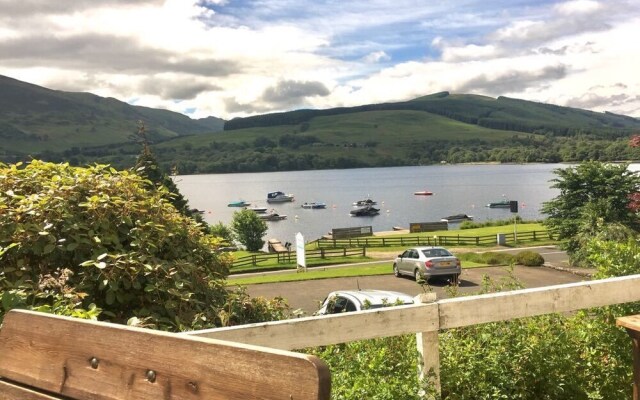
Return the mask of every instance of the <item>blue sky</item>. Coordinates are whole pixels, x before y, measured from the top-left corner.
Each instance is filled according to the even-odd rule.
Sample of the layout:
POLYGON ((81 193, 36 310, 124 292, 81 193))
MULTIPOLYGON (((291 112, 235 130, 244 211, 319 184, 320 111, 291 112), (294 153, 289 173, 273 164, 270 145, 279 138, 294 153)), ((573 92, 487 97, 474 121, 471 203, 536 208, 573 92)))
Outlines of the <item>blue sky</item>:
POLYGON ((405 100, 440 91, 512 97, 640 117, 640 39, 640 3, 636 0, 605 1, 587 0, 556 1, 492 0, 423 1, 409 0, 257 0, 58 0, 0 0, 0 74, 58 90, 83 91, 117 98, 135 104, 174 110, 195 117, 215 116, 225 118, 303 108, 323 108, 405 100))

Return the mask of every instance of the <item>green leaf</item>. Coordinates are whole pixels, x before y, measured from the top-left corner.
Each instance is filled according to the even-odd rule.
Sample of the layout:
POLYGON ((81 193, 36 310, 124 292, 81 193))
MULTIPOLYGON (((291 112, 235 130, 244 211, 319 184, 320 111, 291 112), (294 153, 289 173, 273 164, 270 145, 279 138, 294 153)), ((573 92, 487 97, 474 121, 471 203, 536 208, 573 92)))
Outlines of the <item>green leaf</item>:
POLYGON ((106 301, 107 305, 113 305, 115 301, 116 296, 114 292, 112 290, 108 290, 106 294, 106 301))

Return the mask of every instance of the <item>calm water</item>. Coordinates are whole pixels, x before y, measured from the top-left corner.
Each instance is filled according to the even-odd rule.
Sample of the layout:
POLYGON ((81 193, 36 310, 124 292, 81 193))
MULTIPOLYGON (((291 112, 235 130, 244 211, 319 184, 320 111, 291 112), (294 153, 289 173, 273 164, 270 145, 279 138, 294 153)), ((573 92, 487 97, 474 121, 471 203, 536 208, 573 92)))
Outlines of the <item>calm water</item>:
POLYGON ((307 241, 315 240, 335 228, 373 225, 374 231, 386 231, 395 226, 409 227, 409 223, 438 221, 445 216, 462 213, 474 216, 475 221, 506 219, 511 216, 509 209, 490 209, 485 205, 505 198, 519 201, 519 215, 524 219, 537 219, 542 217, 540 210, 542 203, 551 199, 559 193, 550 187, 550 180, 555 177, 554 169, 567 167, 560 164, 535 164, 531 165, 454 165, 334 170, 177 176, 175 180, 181 193, 186 196, 191 206, 205 211, 205 220, 210 223, 230 223, 236 208, 226 206, 230 202, 244 200, 255 206, 273 208, 277 212, 288 216, 287 220, 267 222, 269 229, 266 239, 276 238, 294 243, 296 233, 301 232, 307 241), (352 203, 368 197, 376 201, 381 214, 371 217, 351 217, 352 203), (294 194, 296 201, 282 204, 266 204, 267 193, 276 190, 294 194), (310 210, 301 208, 302 202, 325 202, 328 209, 310 210), (434 192, 433 196, 417 196, 412 193, 422 190, 434 192))

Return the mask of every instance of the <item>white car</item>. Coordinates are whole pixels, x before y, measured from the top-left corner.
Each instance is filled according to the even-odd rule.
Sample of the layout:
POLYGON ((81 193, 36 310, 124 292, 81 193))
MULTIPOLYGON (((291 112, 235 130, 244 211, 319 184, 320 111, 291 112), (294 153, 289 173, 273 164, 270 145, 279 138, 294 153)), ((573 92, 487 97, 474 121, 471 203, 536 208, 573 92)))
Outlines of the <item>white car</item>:
POLYGON ((365 310, 397 305, 405 305, 414 304, 414 298, 407 294, 393 291, 377 290, 345 290, 331 292, 323 302, 322 307, 313 315, 321 315, 332 314, 365 310))
POLYGON ((459 259, 452 254, 447 249, 440 247, 419 247, 411 248, 406 250, 396 258, 393 264, 393 272, 396 277, 406 275, 414 277, 418 282, 421 278, 427 280, 432 277, 450 277, 453 281, 457 281, 461 272, 461 263, 459 259))

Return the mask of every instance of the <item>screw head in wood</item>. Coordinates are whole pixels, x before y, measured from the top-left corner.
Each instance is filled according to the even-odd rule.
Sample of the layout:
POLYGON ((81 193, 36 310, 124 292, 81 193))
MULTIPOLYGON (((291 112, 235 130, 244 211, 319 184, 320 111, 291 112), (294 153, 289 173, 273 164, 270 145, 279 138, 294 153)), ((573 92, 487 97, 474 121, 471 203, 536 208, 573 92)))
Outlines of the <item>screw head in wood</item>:
POLYGON ((146 377, 148 381, 152 383, 156 381, 156 372, 152 370, 148 370, 146 373, 146 377))

